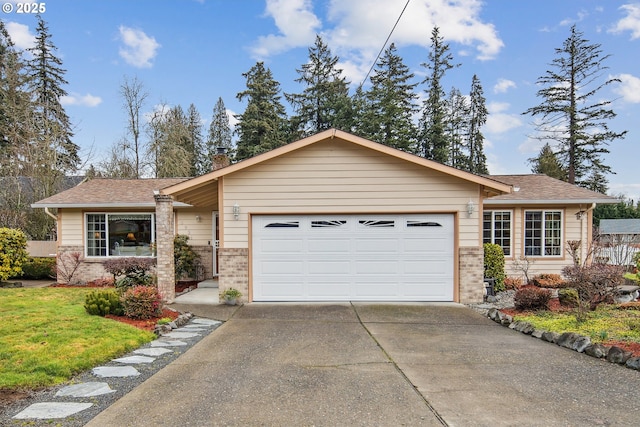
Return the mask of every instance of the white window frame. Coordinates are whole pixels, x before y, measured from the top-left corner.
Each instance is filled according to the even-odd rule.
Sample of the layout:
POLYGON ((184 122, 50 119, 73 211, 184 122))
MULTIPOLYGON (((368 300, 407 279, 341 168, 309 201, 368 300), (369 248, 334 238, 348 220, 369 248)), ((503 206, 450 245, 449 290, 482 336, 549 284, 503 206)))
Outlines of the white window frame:
POLYGON ((155 218, 156 216, 154 212, 85 212, 83 229, 84 239, 84 249, 85 257, 103 259, 121 257, 155 257, 156 253, 153 247, 155 244, 155 218), (113 249, 109 244, 109 216, 150 216, 150 246, 145 248, 138 253, 135 250, 130 253, 113 254, 113 249), (89 216, 100 215, 104 217, 104 225, 98 229, 94 228, 90 230, 89 216), (89 249, 91 241, 99 240, 103 245, 98 246, 98 250, 102 248, 105 250, 105 255, 89 255, 89 249), (100 233, 100 238, 93 237, 100 233))
POLYGON ((563 256, 564 244, 564 212, 560 209, 532 209, 530 210, 525 210, 523 216, 523 228, 524 232, 523 239, 523 249, 525 257, 560 258, 563 256), (527 239, 535 239, 535 237, 528 237, 527 216, 534 213, 539 213, 541 223, 539 241, 540 239, 540 254, 533 253, 529 249, 537 248, 538 246, 527 245, 527 239), (558 219, 548 219, 545 217, 549 214, 553 215, 558 214, 558 219), (559 236, 551 235, 555 230, 559 230, 559 236), (558 228, 552 227, 552 222, 558 222, 558 228), (549 243, 549 239, 557 240, 557 244, 549 243), (556 248, 558 253, 549 253, 556 248))
MULTIPOLYGON (((504 252, 505 257, 509 257, 513 256, 513 223, 514 215, 512 210, 502 210, 499 209, 495 210, 483 210, 483 243, 488 243, 497 244, 501 246, 504 252), (509 216, 508 225, 509 223, 509 235, 508 254, 505 248, 502 244, 496 242, 495 234, 496 230, 496 214, 508 214, 509 216), (491 215, 490 224, 490 241, 485 241, 484 233, 485 231, 484 224, 485 222, 484 215, 489 214, 491 215)), ((506 221, 499 219, 500 223, 505 223, 506 221)))

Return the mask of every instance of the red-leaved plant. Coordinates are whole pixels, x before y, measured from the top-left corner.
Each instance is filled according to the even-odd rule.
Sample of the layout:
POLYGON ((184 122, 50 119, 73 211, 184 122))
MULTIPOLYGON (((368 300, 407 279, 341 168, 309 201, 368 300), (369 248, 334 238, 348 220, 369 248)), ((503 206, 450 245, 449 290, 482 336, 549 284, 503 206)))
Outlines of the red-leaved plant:
POLYGON ((162 311, 162 301, 157 289, 155 286, 136 286, 126 290, 122 295, 121 299, 125 316, 136 319, 147 319, 160 316, 162 311))

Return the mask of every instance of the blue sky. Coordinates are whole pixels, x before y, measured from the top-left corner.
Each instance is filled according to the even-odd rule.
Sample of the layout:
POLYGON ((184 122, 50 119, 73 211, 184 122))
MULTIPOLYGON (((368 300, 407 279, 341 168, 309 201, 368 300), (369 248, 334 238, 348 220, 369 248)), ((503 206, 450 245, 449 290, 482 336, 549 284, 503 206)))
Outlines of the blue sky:
MULTIPOLYGON (((66 71, 68 97, 63 102, 75 126, 75 142, 82 147, 82 155, 95 165, 125 133, 126 119, 118 91, 124 77, 137 77, 149 92, 145 113, 164 103, 171 106, 195 104, 203 119, 205 135, 217 97, 222 97, 230 114, 243 112, 245 105, 236 99, 236 94, 245 89, 244 74, 260 59, 269 67, 285 93, 300 93, 296 70, 307 61, 308 49, 318 32, 341 59, 340 65, 355 88, 362 81, 407 0, 139 0, 45 1, 43 19, 47 22, 66 71)), ((473 74, 479 75, 491 115, 483 130, 490 173, 497 174, 530 173, 527 159, 537 154, 541 143, 533 139, 532 117, 520 114, 537 103, 535 80, 544 74, 574 23, 590 42, 602 44, 603 53, 611 55, 605 77, 619 77, 623 82, 609 87, 599 95, 614 102, 612 107, 619 116, 608 124, 615 131, 628 130, 626 139, 613 142, 605 160, 617 173, 609 177, 610 194, 621 194, 640 200, 640 176, 637 172, 640 125, 640 2, 608 0, 485 0, 411 0, 391 39, 419 81, 426 71, 419 65, 427 60, 431 29, 437 24, 460 67, 449 71, 442 83, 447 90, 453 86, 468 94, 473 74)), ((0 15, 18 48, 28 48, 34 41, 36 16, 17 12, 19 3, 11 0, 0 15)))

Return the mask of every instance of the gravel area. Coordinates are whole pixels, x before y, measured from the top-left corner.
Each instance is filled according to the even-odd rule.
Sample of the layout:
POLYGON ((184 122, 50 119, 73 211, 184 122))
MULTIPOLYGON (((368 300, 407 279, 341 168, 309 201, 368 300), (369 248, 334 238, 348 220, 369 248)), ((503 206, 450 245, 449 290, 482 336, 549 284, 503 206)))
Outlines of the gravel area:
MULTIPOLYGON (((45 426, 76 427, 83 426, 103 410, 177 358, 217 328, 218 325, 206 327, 204 331, 199 331, 197 336, 189 338, 182 338, 178 339, 188 345, 166 347, 170 352, 156 357, 152 363, 135 364, 135 368, 140 372, 139 376, 118 378, 116 377, 104 378, 96 376, 90 370, 75 377, 69 382, 58 386, 34 393, 29 397, 15 402, 7 407, 0 408, 0 426, 20 426, 25 425, 37 427, 45 426), (93 403, 91 407, 64 419, 46 419, 40 420, 36 419, 20 420, 11 418, 32 404, 41 402, 74 402, 93 403), (65 386, 89 382, 106 382, 115 392, 98 396, 84 398, 62 397, 55 396, 56 392, 65 386)), ((124 366, 120 363, 111 361, 100 366, 124 366)), ((139 356, 132 352, 120 357, 139 356)), ((139 348, 151 348, 153 343, 149 343, 139 348)), ((171 396, 172 390, 167 390, 167 396, 171 396)), ((193 324, 194 317, 187 325, 193 324)))

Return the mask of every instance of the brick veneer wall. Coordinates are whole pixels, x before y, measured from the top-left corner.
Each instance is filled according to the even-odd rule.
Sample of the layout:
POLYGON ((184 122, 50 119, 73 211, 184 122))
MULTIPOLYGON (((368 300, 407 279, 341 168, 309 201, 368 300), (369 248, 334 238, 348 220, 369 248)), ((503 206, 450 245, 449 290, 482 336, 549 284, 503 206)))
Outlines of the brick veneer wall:
POLYGON ((171 196, 158 194, 154 196, 156 204, 156 235, 157 257, 157 278, 158 290, 163 300, 167 303, 172 303, 175 298, 175 276, 174 253, 174 236, 175 238, 173 211, 173 200, 171 196))
POLYGON ((248 248, 219 248, 219 277, 218 281, 219 289, 221 293, 230 288, 234 288, 240 291, 243 295, 239 300, 245 303, 248 299, 249 270, 248 248))
MULTIPOLYGON (((73 257, 74 253, 82 254, 82 261, 69 282, 71 284, 82 284, 100 278, 110 278, 112 277, 104 268, 101 260, 84 260, 84 246, 70 246, 59 246, 57 253, 58 270, 65 269, 69 274, 74 266, 73 257)), ((57 283, 68 283, 63 277, 63 275, 58 274, 57 279, 57 283)))
POLYGON ((482 247, 461 247, 459 250, 459 281, 460 285, 459 290, 460 303, 464 304, 482 302, 484 294, 484 253, 482 247))
POLYGON ((213 247, 208 245, 201 245, 203 246, 193 245, 192 248, 196 253, 200 255, 200 264, 204 267, 203 276, 205 277, 195 277, 199 280, 210 279, 213 277, 213 247))

